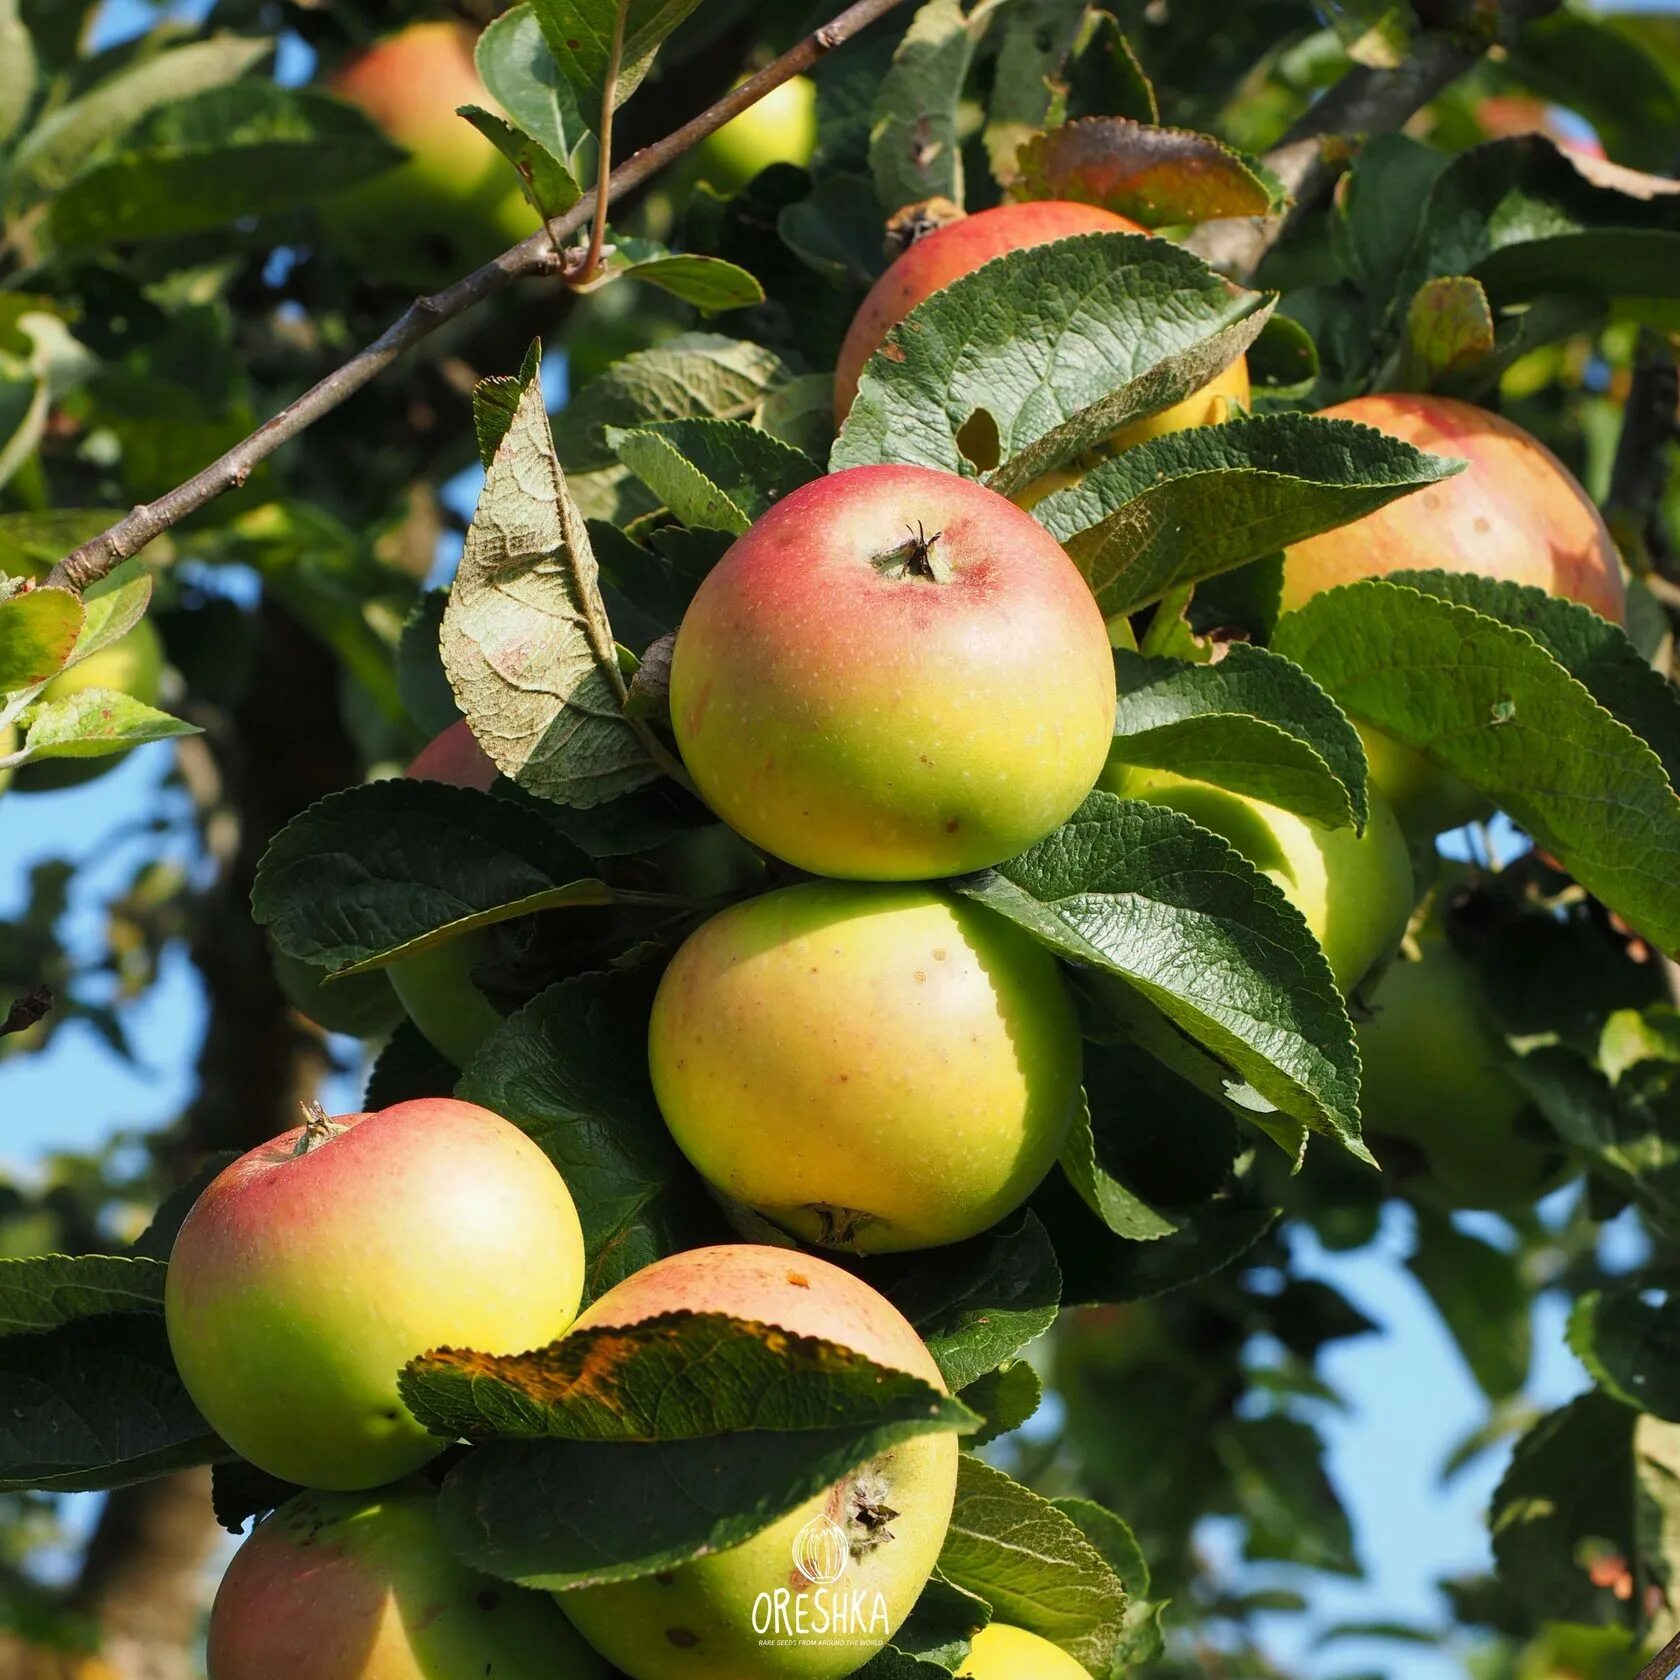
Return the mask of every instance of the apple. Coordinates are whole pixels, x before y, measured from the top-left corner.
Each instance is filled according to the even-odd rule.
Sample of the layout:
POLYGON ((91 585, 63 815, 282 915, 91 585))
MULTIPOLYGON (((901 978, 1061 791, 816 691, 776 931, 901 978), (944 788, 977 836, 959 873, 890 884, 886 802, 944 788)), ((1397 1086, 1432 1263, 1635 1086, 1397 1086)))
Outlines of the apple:
POLYGON ((323 201, 322 220, 334 241, 368 276, 404 285, 431 286, 452 282, 540 227, 540 220, 521 192, 511 163, 456 110, 463 105, 497 108, 475 72, 473 31, 458 19, 414 23, 376 42, 347 63, 328 83, 332 92, 363 110, 409 156, 407 161, 323 201))
POLYGON ((341 980, 330 980, 328 970, 281 951, 270 941, 269 956, 277 982, 288 1003, 303 1017, 327 1031, 366 1038, 383 1038, 402 1019, 403 1010, 384 973, 375 971, 341 980))
POLYGON ((923 886, 809 882, 733 905, 701 926, 676 953, 659 986, 650 1022, 650 1064, 656 1096, 675 1141, 709 1184, 807 1241, 857 1252, 912 1250, 955 1242, 990 1227, 1026 1199, 1058 1157, 1081 1082, 1082 1046, 1073 1004, 1054 958, 995 912, 923 886))
POLYGON ((1222 837, 1272 881, 1299 910, 1324 949, 1338 988, 1349 994, 1400 944, 1413 906, 1415 889, 1407 845, 1393 814, 1379 793, 1371 792, 1369 818, 1362 837, 1349 828, 1327 828, 1263 801, 1163 771, 1128 766, 1115 760, 1105 772, 1101 785, 1119 795, 1173 808, 1222 837))
POLYGON ((731 827, 774 856, 812 873, 847 879, 916 880, 962 873, 1000 862, 1036 842, 1069 816, 1090 790, 1112 741, 1116 684, 1104 619, 1078 570, 1049 533, 1009 501, 969 479, 916 466, 864 466, 830 474, 788 494, 737 540, 701 584, 678 630, 669 682, 673 724, 683 759, 702 796, 731 827))
MULTIPOLYGON (((893 1447, 739 1545, 649 1577, 561 1593, 558 1601, 579 1631, 607 1660, 635 1680, 835 1680, 860 1669, 904 1621, 933 1570, 950 1522, 958 1458, 956 1434, 916 1436, 893 1447), (840 1600, 854 1619, 826 1634, 813 1630, 819 1621, 841 1624, 840 1600)), ((578 1319, 578 1326, 627 1326, 675 1310, 724 1313, 852 1348, 886 1367, 911 1373, 944 1393, 940 1371, 911 1324, 877 1291, 826 1261, 793 1251, 756 1245, 725 1245, 684 1252, 652 1264, 607 1292, 578 1319)))
POLYGON ((272 1475, 313 1487, 346 1490, 380 1485, 423 1465, 444 1446, 406 1411, 398 1395, 397 1374, 408 1360, 441 1345, 511 1354, 547 1344, 569 1327, 581 1300, 585 1253, 577 1213, 562 1178, 534 1141, 502 1118, 468 1103, 433 1097, 330 1121, 316 1109, 308 1123, 247 1153, 224 1170, 198 1198, 177 1236, 167 1272, 165 1321, 183 1384, 210 1424, 229 1446, 272 1475))
MULTIPOLYGON (((1467 460, 1465 471, 1357 520, 1294 545, 1286 555, 1281 606, 1290 611, 1323 589, 1401 570, 1441 569, 1499 577, 1580 602, 1618 625, 1626 618, 1621 562, 1606 525, 1581 484, 1542 443, 1511 422, 1467 403, 1435 395, 1377 394, 1353 399, 1322 411, 1325 417, 1360 422, 1405 440, 1423 451, 1467 460)), ((1492 803, 1409 747, 1362 726, 1374 784, 1386 795, 1406 832, 1425 837, 1488 816, 1492 803)))
POLYGON ((1085 1668, 1073 1658, 1046 1639, 1013 1626, 992 1622, 972 1638, 969 1655, 959 1663, 956 1680, 1089 1680, 1085 1668))
MULTIPOLYGON (((107 689, 123 693, 151 707, 158 704, 165 661, 162 640, 151 621, 143 618, 121 637, 48 681, 35 702, 43 705, 93 689, 107 689)), ((52 792, 83 785, 109 772, 128 755, 125 751, 93 758, 47 759, 22 766, 16 783, 20 792, 52 792)))
MULTIPOLYGON (((16 751, 20 743, 17 728, 13 725, 9 724, 0 728, 0 757, 5 757, 16 751)), ((12 781, 14 772, 9 768, 0 769, 0 793, 3 793, 12 781)))
POLYGON ((1440 931, 1427 927, 1418 942, 1419 957, 1395 960, 1374 992, 1372 1017, 1360 1023, 1356 1033, 1363 1066, 1361 1101, 1364 1124, 1380 1159, 1382 1136, 1408 1140, 1422 1152, 1434 1187, 1448 1206, 1498 1209, 1531 1205, 1550 1185, 1560 1163, 1559 1151, 1522 1137, 1517 1124, 1530 1100, 1511 1072, 1512 1054, 1493 1023, 1473 972, 1440 931))
POLYGON ((548 1597, 469 1570, 454 1559, 441 1537, 432 1491, 416 1482, 364 1494, 306 1492, 296 1496, 255 1527, 231 1560, 215 1597, 208 1630, 208 1680, 463 1680, 606 1680, 606 1667, 583 1645, 548 1597))
MULTIPOLYGON (((1105 209, 1075 202, 1050 200, 1004 204, 949 223, 910 245, 877 280, 860 307, 843 342, 836 368, 834 401, 836 424, 843 422, 854 401, 865 364, 895 326, 929 296, 999 255, 1077 235, 1104 232, 1148 233, 1141 225, 1105 209)), ((1251 390, 1245 358, 1239 358, 1206 385, 1176 405, 1120 429, 1107 441, 1110 449, 1128 448, 1149 438, 1220 421, 1248 408, 1251 390)), ((1029 503, 1078 475, 1064 471, 1053 485, 1041 480, 1022 496, 1029 503)))
POLYGON ((816 86, 808 77, 797 76, 786 81, 710 135, 696 149, 700 178, 723 195, 736 193, 764 169, 777 162, 805 167, 810 163, 817 139, 816 86))
MULTIPOLYGON (((403 1011, 436 1051, 457 1068, 465 1068, 483 1043, 505 1019, 474 982, 472 969, 496 956, 495 934, 489 929, 477 929, 396 959, 384 971, 403 1011)), ((406 776, 488 791, 499 772, 477 742, 463 718, 440 733, 411 761, 406 776)))

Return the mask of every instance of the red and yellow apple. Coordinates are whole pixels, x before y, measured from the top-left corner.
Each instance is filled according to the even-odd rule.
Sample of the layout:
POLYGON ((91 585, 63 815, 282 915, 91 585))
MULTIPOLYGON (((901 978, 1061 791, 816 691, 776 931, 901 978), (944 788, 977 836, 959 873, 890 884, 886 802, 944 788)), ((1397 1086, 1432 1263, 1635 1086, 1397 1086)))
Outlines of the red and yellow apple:
POLYGON ((208 1631, 208 1680, 482 1680, 606 1680, 606 1666, 582 1643, 548 1597, 475 1572, 457 1562, 443 1543, 431 1490, 417 1483, 361 1494, 306 1492, 295 1497, 255 1527, 229 1564, 215 1598, 208 1631))
MULTIPOLYGON (((945 1539, 954 1498, 959 1443, 954 1432, 914 1436, 856 1468, 826 1491, 781 1517, 742 1544, 649 1577, 562 1593, 559 1602, 579 1631, 610 1662, 636 1680, 833 1680, 861 1668, 903 1622, 929 1578, 945 1539), (828 1567, 806 1573, 799 1565, 802 1537, 816 1524, 828 1567), (839 1616, 837 1600, 856 1594, 861 1613, 839 1616)), ((940 1371, 914 1329, 884 1297, 851 1275, 815 1257, 772 1247, 728 1245, 678 1253, 635 1274, 596 1301, 578 1320, 578 1327, 631 1325, 674 1310, 722 1313, 837 1343, 945 1391, 940 1371)))
POLYGON ((993 1622, 972 1638, 969 1655, 960 1662, 956 1671, 957 1680, 1088 1680, 1086 1668, 1052 1642, 1017 1627, 993 1622))
POLYGON ((1042 838, 1070 815, 1090 790, 1112 741, 1116 684, 1105 623, 1084 580, 1055 540, 1022 510, 973 481, 916 466, 865 466, 831 474, 790 493, 741 536, 703 581, 680 626, 671 668, 671 713, 684 761, 702 796, 731 827, 771 854, 809 872, 845 879, 914 880, 962 873, 1000 862, 1042 838))
POLYGON ((771 164, 787 163, 803 167, 810 163, 817 139, 816 86, 808 77, 796 76, 783 83, 707 137, 696 150, 699 178, 721 193, 733 195, 771 164))
POLYGON ((416 1469, 442 1448, 401 1404, 396 1379, 406 1361, 444 1344, 509 1354, 547 1344, 569 1327, 581 1300, 585 1256, 577 1214, 562 1177, 532 1139, 494 1113, 454 1099, 422 1099, 332 1121, 320 1117, 251 1151, 225 1169, 198 1198, 176 1238, 167 1275, 166 1316, 171 1348, 187 1391, 227 1445, 271 1474, 312 1487, 349 1490, 376 1486, 416 1469))
POLYGON ((1372 995, 1372 1017, 1359 1023, 1356 1033, 1363 1066, 1361 1105, 1365 1127, 1380 1161, 1383 1136, 1405 1139, 1422 1151, 1432 1186, 1448 1206, 1498 1209, 1531 1205, 1550 1185, 1560 1162, 1559 1151, 1521 1135, 1517 1122, 1530 1100, 1510 1070, 1513 1054, 1495 1027, 1475 975, 1441 932, 1428 927, 1418 941, 1418 957, 1402 956, 1391 965, 1372 995))
MULTIPOLYGON (((836 422, 843 422, 854 401, 865 364, 884 343, 890 330, 929 296, 1002 254, 1082 234, 1109 232, 1148 233, 1141 225, 1105 209, 1076 202, 1049 200, 1005 204, 949 223, 910 245, 875 282, 849 328, 837 361, 834 400, 836 422)), ((1107 441, 1108 450, 1122 449, 1167 433, 1220 422, 1248 408, 1251 394, 1246 358, 1238 358, 1206 385, 1177 404, 1120 429, 1107 441)), ((1042 480, 1030 492, 1033 500, 1049 491, 1042 480)), ((1062 473, 1063 483, 1076 475, 1062 473)))
POLYGON ((659 1105, 676 1142, 708 1183, 807 1241, 864 1253, 916 1249, 957 1242, 1003 1219, 1029 1195, 1058 1157, 1080 1086, 1083 1048, 1073 1006, 1055 960, 1020 930, 990 910, 922 886, 810 882, 750 899, 710 919, 678 950, 659 987, 650 1024, 650 1066, 659 1105))
MULTIPOLYGON (((489 929, 481 929, 462 934, 391 961, 384 970, 405 1014, 437 1052, 457 1068, 465 1068, 484 1041, 502 1024, 503 1017, 472 979, 473 968, 495 956, 495 936, 489 929)), ((436 736, 411 762, 406 776, 488 792, 499 772, 477 742, 463 718, 436 736)))
POLYGON ((1379 794, 1371 792, 1369 817, 1363 836, 1348 827, 1330 829, 1263 801, 1164 771, 1127 766, 1116 759, 1105 772, 1101 785, 1117 794, 1176 809, 1223 838, 1278 886, 1304 917, 1325 952, 1337 985, 1345 994, 1353 991, 1401 942, 1414 902, 1414 880, 1406 843, 1391 810, 1379 794))
POLYGON ((363 110, 408 156, 407 161, 323 201, 322 217, 334 241, 368 275, 402 284, 429 286, 452 282, 538 228, 541 222, 522 194, 510 162, 456 110, 464 104, 496 109, 475 70, 473 30, 457 19, 414 23, 373 44, 350 61, 328 83, 332 92, 363 110))
MULTIPOLYGON (((1350 524, 1296 543, 1286 555, 1281 606, 1292 610, 1323 589, 1404 570, 1440 570, 1479 574, 1530 586, 1582 603, 1616 624, 1625 621, 1625 592, 1620 560, 1608 529, 1585 490, 1550 450, 1515 424, 1472 405, 1436 395, 1380 394, 1356 398, 1323 411, 1324 417, 1365 423, 1430 453, 1466 460, 1464 472, 1411 494, 1350 524)), ((1362 728, 1374 783, 1390 802, 1406 832, 1427 836, 1487 816, 1492 803, 1409 747, 1368 727, 1362 728)))

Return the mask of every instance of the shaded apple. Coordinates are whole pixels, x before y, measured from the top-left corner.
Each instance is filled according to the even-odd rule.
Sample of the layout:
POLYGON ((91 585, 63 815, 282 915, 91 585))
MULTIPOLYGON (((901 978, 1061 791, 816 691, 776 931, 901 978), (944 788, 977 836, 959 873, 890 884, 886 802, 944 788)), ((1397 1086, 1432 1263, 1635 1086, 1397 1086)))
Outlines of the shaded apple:
POLYGON ((388 1487, 372 1494, 305 1492, 259 1523, 229 1564, 214 1601, 208 1632, 208 1680, 484 1680, 606 1680, 607 1668, 579 1639, 548 1597, 469 1570, 454 1559, 442 1539, 431 1491, 419 1483, 388 1487))
MULTIPOLYGON (((561 1607, 593 1646, 633 1680, 836 1680, 859 1670, 901 1624, 926 1584, 945 1538, 954 1499, 959 1444, 954 1432, 913 1437, 856 1468, 825 1492, 786 1514, 742 1544, 652 1576, 559 1594, 561 1607), (811 1632, 822 1611, 855 1594, 862 1613, 845 1631, 811 1632), (784 1625, 808 1630, 780 1642, 777 1593, 784 1625)), ((729 1245, 688 1251, 657 1262, 613 1288, 579 1317, 579 1327, 629 1325, 671 1311, 717 1312, 828 1340, 946 1390, 939 1369, 914 1329, 882 1295, 841 1269, 797 1251, 750 1245, 729 1245)))
POLYGON ((1083 1049, 1073 1006, 1057 964, 1048 952, 994 912, 926 887, 811 882, 750 899, 710 919, 681 947, 661 982, 650 1024, 650 1065, 659 1104, 679 1148, 714 1187, 810 1242, 863 1252, 917 1249, 959 1241, 1003 1219, 1030 1194, 1058 1157, 1079 1089, 1083 1049))
POLYGON ((1054 539, 1018 507, 973 481, 919 467, 867 466, 830 474, 789 494, 740 537, 703 581, 679 628, 671 669, 671 713, 683 759, 703 797, 731 827, 772 854, 809 872, 847 879, 910 880, 955 874, 997 863, 1036 842, 1071 814, 1092 787, 1113 737, 1115 675, 1104 621, 1083 578, 1054 539))
POLYGON ((444 1344, 510 1354, 546 1344, 567 1329, 580 1303, 585 1255, 577 1214, 565 1184, 545 1154, 522 1132, 486 1109, 435 1097, 330 1121, 321 1115, 232 1162, 199 1196, 176 1238, 167 1275, 166 1314, 170 1344, 186 1388, 215 1431, 242 1456, 274 1475, 317 1488, 353 1489, 373 1487, 419 1467, 444 1445, 409 1414, 398 1397, 397 1374, 409 1359, 444 1344))
POLYGON ((1365 833, 1359 837, 1351 827, 1328 828, 1259 800, 1160 770, 1134 768, 1115 761, 1105 773, 1101 785, 1118 794, 1177 809, 1223 838, 1277 885, 1301 913, 1325 951, 1338 988, 1349 994, 1400 944, 1413 906, 1416 887, 1405 840, 1387 803, 1373 790, 1365 833))
POLYGON ((809 78, 797 76, 786 81, 710 135, 695 149, 699 178, 723 194, 733 194, 773 163, 787 163, 802 167, 810 163, 817 139, 816 86, 809 78))

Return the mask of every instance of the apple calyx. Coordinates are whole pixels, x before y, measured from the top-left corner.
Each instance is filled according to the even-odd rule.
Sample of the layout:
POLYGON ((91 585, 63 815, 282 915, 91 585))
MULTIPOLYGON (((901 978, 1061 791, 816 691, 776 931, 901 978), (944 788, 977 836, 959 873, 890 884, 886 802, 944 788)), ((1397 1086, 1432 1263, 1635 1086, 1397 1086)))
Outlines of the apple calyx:
POLYGON ((331 1119, 318 1101, 311 1100, 301 1103, 304 1116, 304 1128, 292 1152, 294 1157, 301 1157, 340 1134, 346 1129, 331 1119))
POLYGON ((858 1237, 864 1228, 875 1222, 876 1216, 866 1211, 829 1204, 807 1204, 808 1211, 816 1215, 820 1223, 820 1230, 816 1240, 819 1247, 862 1252, 858 1247, 858 1237))
POLYGON ((885 1501, 890 1488, 885 1477, 873 1472, 874 1466, 868 1466, 861 1472, 849 1491, 850 1501, 848 1528, 849 1548, 854 1559, 860 1559, 895 1539, 890 1523, 902 1513, 885 1501))
POLYGON ((919 521, 903 543, 874 559, 873 563, 880 572, 891 577, 937 583, 949 582, 951 575, 950 567, 934 550, 943 532, 928 535, 919 521))

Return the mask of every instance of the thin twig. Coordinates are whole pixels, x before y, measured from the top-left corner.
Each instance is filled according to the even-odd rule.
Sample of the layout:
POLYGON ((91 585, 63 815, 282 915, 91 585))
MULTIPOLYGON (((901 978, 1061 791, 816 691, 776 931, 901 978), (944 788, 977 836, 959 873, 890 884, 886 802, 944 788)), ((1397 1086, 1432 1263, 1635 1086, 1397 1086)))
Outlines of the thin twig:
POLYGON ((1680 1634, 1676 1634, 1655 1657, 1640 1670, 1635 1680, 1665 1680, 1680 1664, 1680 1634))
POLYGON ((595 278, 600 263, 607 225, 607 213, 611 199, 611 164, 615 110, 629 0, 619 0, 604 84, 599 133, 599 173, 590 243, 581 264, 565 276, 568 284, 582 286, 595 278))
MULTIPOLYGON (((152 503, 138 505, 122 520, 57 563, 46 579, 47 585, 82 591, 155 538, 222 494, 245 483, 255 466, 354 394, 434 330, 522 278, 561 273, 555 251, 597 211, 598 189, 592 189, 562 216, 454 285, 417 301, 372 344, 316 384, 208 466, 152 503)), ((896 7, 904 0, 854 0, 853 4, 666 138, 637 152, 610 173, 605 196, 609 204, 647 181, 682 153, 896 7)))

